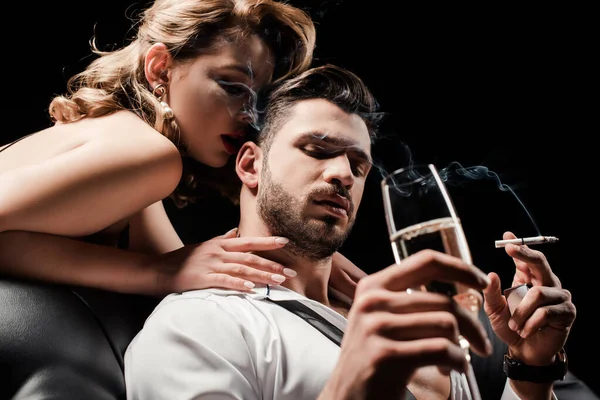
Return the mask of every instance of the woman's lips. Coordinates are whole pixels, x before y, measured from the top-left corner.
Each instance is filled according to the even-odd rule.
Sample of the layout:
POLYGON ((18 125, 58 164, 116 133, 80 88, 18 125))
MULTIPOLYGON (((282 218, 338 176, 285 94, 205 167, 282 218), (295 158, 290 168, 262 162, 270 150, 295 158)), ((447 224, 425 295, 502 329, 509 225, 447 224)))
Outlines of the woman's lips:
POLYGON ((236 154, 239 151, 239 147, 238 140, 228 135, 221 135, 221 139, 225 149, 228 154, 232 155, 236 154))

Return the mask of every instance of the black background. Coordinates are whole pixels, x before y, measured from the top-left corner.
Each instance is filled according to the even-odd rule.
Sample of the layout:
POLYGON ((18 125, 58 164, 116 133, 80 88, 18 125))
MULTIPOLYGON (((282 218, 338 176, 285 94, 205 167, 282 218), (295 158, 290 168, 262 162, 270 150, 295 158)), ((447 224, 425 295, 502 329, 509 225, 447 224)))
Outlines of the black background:
MULTIPOLYGON (((562 240, 557 244, 540 246, 565 287, 571 291, 578 313, 567 347, 571 369, 599 394, 600 386, 592 369, 585 370, 586 359, 597 360, 599 351, 591 344, 594 314, 593 283, 577 272, 588 265, 574 261, 576 256, 560 259, 575 238, 573 229, 562 230, 564 215, 572 222, 587 215, 581 207, 566 206, 578 191, 567 174, 571 157, 566 144, 578 139, 560 129, 557 88, 563 83, 563 30, 560 18, 549 17, 543 9, 530 10, 489 5, 462 9, 425 3, 418 5, 385 0, 294 1, 311 13, 317 24, 316 63, 332 62, 357 72, 367 83, 387 115, 373 153, 379 169, 388 172, 407 163, 409 154, 415 162, 434 162, 440 169, 455 162, 465 167, 486 167, 497 179, 468 180, 449 187, 472 249, 474 263, 485 271, 498 271, 504 288, 510 285, 514 266, 503 250, 493 245, 507 229, 521 236, 554 235, 562 240), (499 190, 499 182, 512 190, 499 190)), ((1 144, 50 125, 46 106, 53 95, 64 91, 66 79, 91 61, 88 43, 96 29, 99 46, 108 49, 130 37, 128 16, 142 4, 128 1, 104 0, 99 7, 73 1, 39 3, 12 2, 5 11, 5 20, 21 21, 19 30, 3 25, 3 109, 9 123, 2 132, 1 144)), ((369 273, 392 263, 380 192, 381 175, 376 168, 370 176, 354 230, 341 252, 369 273)), ((211 199, 179 211, 167 203, 171 217, 185 242, 202 241, 228 230, 237 224, 237 208, 221 200, 211 199)))

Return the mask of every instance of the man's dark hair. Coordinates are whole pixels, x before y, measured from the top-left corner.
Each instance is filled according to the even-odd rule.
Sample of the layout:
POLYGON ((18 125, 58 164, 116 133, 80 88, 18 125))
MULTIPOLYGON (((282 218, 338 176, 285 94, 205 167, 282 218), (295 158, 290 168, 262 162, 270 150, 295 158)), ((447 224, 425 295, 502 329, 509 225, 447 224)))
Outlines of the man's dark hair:
POLYGON ((330 64, 325 64, 308 70, 285 81, 270 90, 266 96, 267 106, 258 124, 261 128, 256 141, 268 152, 274 136, 288 117, 292 107, 299 101, 313 99, 324 99, 336 105, 346 112, 360 116, 366 125, 371 139, 374 140, 377 134, 377 128, 382 116, 377 110, 379 106, 372 94, 361 79, 355 74, 343 68, 330 64))

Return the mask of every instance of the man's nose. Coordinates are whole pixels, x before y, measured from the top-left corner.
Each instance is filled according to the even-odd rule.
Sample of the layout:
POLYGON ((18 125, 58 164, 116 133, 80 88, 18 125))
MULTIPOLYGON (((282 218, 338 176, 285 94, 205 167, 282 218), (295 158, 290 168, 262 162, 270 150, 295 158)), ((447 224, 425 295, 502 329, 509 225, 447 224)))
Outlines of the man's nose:
POLYGON ((335 157, 328 160, 327 167, 323 173, 323 177, 326 182, 333 184, 340 184, 349 189, 352 187, 355 179, 350 161, 346 155, 342 155, 335 157))

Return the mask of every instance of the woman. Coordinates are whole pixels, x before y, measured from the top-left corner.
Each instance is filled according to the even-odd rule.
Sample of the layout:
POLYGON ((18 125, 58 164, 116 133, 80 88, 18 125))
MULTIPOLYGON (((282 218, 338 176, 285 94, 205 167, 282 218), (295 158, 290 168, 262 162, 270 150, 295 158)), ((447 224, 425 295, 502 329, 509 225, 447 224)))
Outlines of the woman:
MULTIPOLYGON (((55 125, 0 148, 0 274, 99 288, 118 292, 157 295, 212 286, 250 291, 255 282, 277 284, 294 275, 294 271, 249 253, 284 246, 286 238, 236 238, 234 230, 201 244, 184 246, 167 216, 161 201, 170 196, 180 207, 208 190, 217 190, 235 200, 237 184, 227 163, 245 137, 245 128, 254 121, 256 93, 266 85, 304 70, 311 64, 316 30, 309 16, 301 10, 281 2, 266 0, 157 0, 140 15, 135 38, 124 48, 106 53, 92 48, 99 57, 69 82, 69 93, 52 99, 49 110, 55 125), (127 248, 119 243, 120 238, 127 242, 127 248)), ((332 285, 350 296, 362 272, 338 253, 332 285)))

